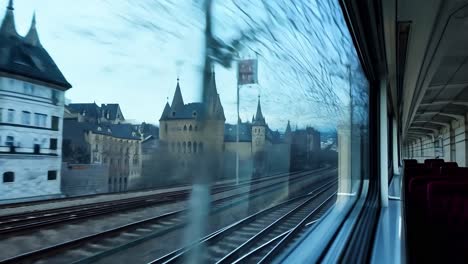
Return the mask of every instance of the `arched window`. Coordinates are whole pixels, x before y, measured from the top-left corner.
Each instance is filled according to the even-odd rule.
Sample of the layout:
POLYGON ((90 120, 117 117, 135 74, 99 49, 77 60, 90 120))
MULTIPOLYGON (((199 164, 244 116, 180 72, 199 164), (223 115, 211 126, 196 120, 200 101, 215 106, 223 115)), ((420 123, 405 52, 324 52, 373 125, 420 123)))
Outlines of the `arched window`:
POLYGON ((186 142, 183 142, 183 153, 186 153, 186 142))
POLYGON ((199 144, 199 152, 202 153, 203 151, 203 144, 201 141, 199 144))
POLYGON ((14 182, 14 172, 9 171, 4 173, 3 174, 3 182, 5 183, 10 182, 14 182))
POLYGON ((185 124, 183 130, 186 131, 187 131, 187 126, 185 124))
POLYGON ((168 126, 166 122, 165 127, 165 132, 169 131, 168 130, 168 126))
POLYGON ((198 131, 198 127, 199 126, 195 125, 195 131, 198 131))
POLYGON ((197 146, 198 146, 196 142, 194 142, 193 147, 193 152, 196 153, 197 153, 197 146))
POLYGON ((193 127, 192 129, 192 125, 189 126, 189 131, 192 131, 193 127))
POLYGON ((181 151, 181 144, 179 141, 177 144, 177 152, 180 153, 181 151))
POLYGON ((191 153, 192 151, 192 147, 191 142, 188 142, 188 153, 191 153))

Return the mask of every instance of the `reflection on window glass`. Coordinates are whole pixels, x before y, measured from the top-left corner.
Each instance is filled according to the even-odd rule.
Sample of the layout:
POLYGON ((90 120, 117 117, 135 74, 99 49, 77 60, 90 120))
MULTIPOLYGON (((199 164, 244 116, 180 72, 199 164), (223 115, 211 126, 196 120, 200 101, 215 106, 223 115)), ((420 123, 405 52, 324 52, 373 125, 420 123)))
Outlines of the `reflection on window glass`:
MULTIPOLYGON (((177 1, 169 0, 63 1, 3 0, 0 4, 6 7, 0 28, 0 50, 9 54, 0 63, 0 137, 6 140, 0 147, 0 173, 5 179, 0 185, 0 204, 20 203, 13 219, 22 219, 1 242, 10 250, 0 253, 0 260, 39 251, 45 262, 57 263, 114 261, 147 263, 154 260, 195 263, 240 263, 257 262, 269 252, 254 249, 275 246, 283 237, 302 234, 318 223, 324 213, 338 203, 348 204, 354 201, 368 172, 368 84, 337 0, 314 1, 220 0, 177 1), (38 225, 17 242, 14 229, 43 221, 54 222, 46 227, 38 225), (40 216, 31 220, 24 214, 30 210, 40 211, 40 216), (69 248, 58 247, 63 242, 74 243, 69 248), (74 240, 97 234, 93 239, 74 240)), ((286 250, 288 245, 278 244, 277 250, 286 250)))

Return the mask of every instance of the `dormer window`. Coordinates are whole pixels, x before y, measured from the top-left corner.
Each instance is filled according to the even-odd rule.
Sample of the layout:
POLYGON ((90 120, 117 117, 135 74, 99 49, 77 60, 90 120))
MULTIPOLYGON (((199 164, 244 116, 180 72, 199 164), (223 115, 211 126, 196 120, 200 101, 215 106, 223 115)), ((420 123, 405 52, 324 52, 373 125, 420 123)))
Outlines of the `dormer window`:
POLYGON ((174 110, 172 113, 173 118, 175 116, 176 112, 174 110))
POLYGON ((96 129, 99 131, 102 131, 102 128, 100 126, 96 129))
POLYGON ((195 117, 197 116, 197 112, 195 111, 193 111, 192 116, 195 117))
POLYGON ((111 133, 111 129, 109 128, 108 127, 107 132, 111 133))

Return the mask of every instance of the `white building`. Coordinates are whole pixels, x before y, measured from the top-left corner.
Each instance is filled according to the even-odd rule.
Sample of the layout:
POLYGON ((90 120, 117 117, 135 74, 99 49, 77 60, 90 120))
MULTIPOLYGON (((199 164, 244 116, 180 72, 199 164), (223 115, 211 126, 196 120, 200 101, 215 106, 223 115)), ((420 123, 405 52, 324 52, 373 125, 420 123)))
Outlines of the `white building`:
POLYGON ((36 22, 34 16, 29 31, 25 37, 18 35, 15 26, 12 0, 10 0, 5 16, 0 26, 0 178, 0 203, 10 199, 24 200, 48 198, 60 196, 61 155, 64 105, 64 92, 71 87, 47 52, 40 43, 36 29, 36 22))

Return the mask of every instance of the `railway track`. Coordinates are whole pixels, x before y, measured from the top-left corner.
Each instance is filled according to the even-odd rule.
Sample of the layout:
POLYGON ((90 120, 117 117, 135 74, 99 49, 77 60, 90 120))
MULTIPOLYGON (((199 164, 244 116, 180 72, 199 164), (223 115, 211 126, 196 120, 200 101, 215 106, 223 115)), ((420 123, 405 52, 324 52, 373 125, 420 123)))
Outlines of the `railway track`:
POLYGON ((205 248, 205 252, 200 261, 203 263, 232 263, 237 261, 239 263, 255 263, 261 260, 265 253, 269 253, 278 243, 282 243, 284 237, 296 237, 306 230, 306 226, 309 220, 314 221, 320 217, 326 207, 324 205, 333 201, 337 191, 332 189, 336 184, 336 179, 318 188, 311 194, 290 200, 259 212, 244 219, 228 227, 215 232, 196 243, 188 247, 177 250, 154 261, 150 264, 171 263, 181 263, 188 260, 193 259, 194 255, 201 247, 205 248), (241 259, 245 261, 240 262, 241 259))
MULTIPOLYGON (((181 201, 189 197, 190 191, 184 190, 174 192, 158 194, 148 196, 105 202, 46 210, 29 212, 20 214, 0 216, 0 235, 17 235, 21 233, 29 232, 33 229, 41 228, 53 225, 80 220, 102 215, 129 210, 181 201)), ((287 176, 300 177, 302 172, 294 172, 296 173, 280 174, 268 177, 264 177, 251 181, 246 181, 237 185, 228 184, 216 186, 212 189, 212 194, 215 194, 237 189, 247 186, 251 186, 287 176)))
MULTIPOLYGON (((154 217, 119 227, 107 230, 103 232, 83 237, 22 254, 11 258, 0 261, 0 263, 76 263, 69 260, 74 260, 83 263, 90 263, 93 259, 105 256, 123 248, 127 248, 147 240, 160 236, 169 232, 183 227, 187 222, 187 218, 186 209, 168 213, 157 217, 154 217)), ((233 204, 244 202, 250 199, 264 195, 264 192, 255 194, 246 192, 214 201, 212 207, 212 213, 218 212, 226 208, 230 208, 233 204)), ((260 189, 271 192, 280 188, 280 182, 260 189)), ((302 178, 296 178, 292 181, 297 181, 302 178)))
MULTIPOLYGON (((122 194, 122 192, 111 192, 107 193, 96 194, 77 196, 75 197, 55 198, 44 200, 29 201, 23 202, 19 202, 4 204, 0 204, 0 210, 21 207, 37 205, 54 203, 59 202, 74 201, 86 199, 101 196, 111 195, 122 194)), ((281 177, 290 174, 298 173, 302 171, 296 171, 298 172, 282 173, 277 173, 257 178, 254 181, 258 181, 276 177, 281 177)), ((186 187, 188 188, 191 187, 191 183, 186 185, 170 185, 160 187, 163 189, 169 188, 186 187)), ((136 193, 144 191, 151 191, 156 189, 154 188, 143 189, 130 191, 126 191, 125 193, 136 193)), ((223 184, 219 184, 214 186, 225 187, 234 186, 234 183, 227 183, 223 184)), ((240 180, 240 183, 253 182, 253 181, 249 180, 240 180)), ((319 169, 327 168, 323 167, 319 169)))
POLYGON ((241 256, 237 260, 230 262, 234 264, 248 263, 254 263, 258 264, 263 263, 271 263, 274 259, 295 242, 312 226, 317 223, 320 218, 334 202, 332 198, 334 194, 326 199, 316 208, 312 211, 294 227, 281 233, 267 241, 258 245, 252 250, 241 256))

